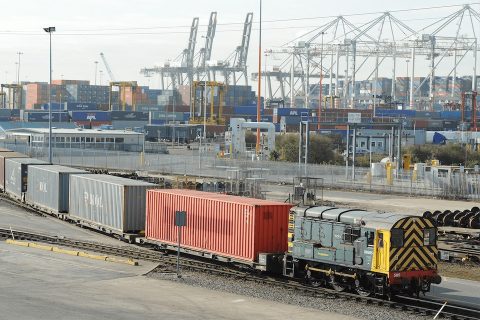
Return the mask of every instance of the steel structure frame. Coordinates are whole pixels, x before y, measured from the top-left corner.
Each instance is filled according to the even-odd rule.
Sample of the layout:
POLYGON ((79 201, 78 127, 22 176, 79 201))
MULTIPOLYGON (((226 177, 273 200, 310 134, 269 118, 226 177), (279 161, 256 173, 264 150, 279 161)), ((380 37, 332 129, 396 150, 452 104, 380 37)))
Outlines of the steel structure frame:
MULTIPOLYGON (((452 76, 450 98, 454 100, 454 91, 458 66, 467 55, 471 54, 473 59, 472 78, 472 91, 477 91, 477 57, 478 47, 474 24, 480 23, 480 14, 469 5, 465 5, 460 9, 419 30, 415 30, 390 13, 386 12, 362 25, 355 25, 342 16, 337 17, 302 36, 290 41, 278 48, 266 50, 265 52, 283 57, 281 64, 273 68, 273 71, 264 70, 261 74, 267 81, 267 100, 283 100, 285 104, 295 107, 301 100, 306 107, 310 106, 313 100, 311 96, 311 80, 320 78, 320 64, 324 78, 328 79, 328 93, 326 97, 326 107, 335 107, 334 100, 340 100, 342 108, 354 108, 357 102, 354 87, 360 71, 368 73, 366 80, 374 79, 374 86, 378 84, 379 70, 387 61, 392 64, 391 75, 392 80, 391 99, 397 100, 396 78, 399 74, 398 69, 398 61, 410 61, 410 86, 408 94, 408 107, 414 109, 422 102, 425 109, 432 110, 436 100, 435 77, 439 65, 445 66, 446 57, 453 58, 453 63, 449 67, 448 77, 452 76), (429 61, 428 74, 415 74, 419 58, 425 58, 429 61), (418 97, 418 91, 428 80, 429 86, 429 95, 426 100, 418 97), (425 77, 418 87, 414 88, 414 78, 420 76, 425 77), (463 34, 462 24, 466 24, 471 28, 468 35, 463 34), (455 25, 455 34, 443 34, 455 25), (323 43, 323 35, 329 35, 330 39, 323 43), (340 79, 343 79, 343 87, 340 88, 340 79), (322 36, 322 44, 317 42, 322 36), (369 64, 374 66, 368 69, 369 64)), ((372 94, 373 110, 379 105, 379 94, 372 94)), ((254 72, 251 77, 254 82, 258 79, 259 74, 254 72)), ((316 81, 314 89, 318 89, 320 81, 316 81)), ((372 92, 378 92, 375 87, 372 92)))
POLYGON ((215 64, 211 64, 212 51, 217 22, 217 12, 211 12, 206 36, 201 36, 205 38, 205 46, 195 54, 195 47, 199 24, 199 17, 194 18, 190 30, 188 46, 174 61, 180 62, 180 67, 166 61, 163 66, 157 66, 141 69, 140 73, 147 77, 153 74, 159 74, 161 82, 161 89, 163 90, 168 88, 175 89, 177 85, 191 85, 195 79, 197 81, 202 81, 206 78, 210 81, 217 81, 218 76, 222 78, 225 84, 237 84, 242 77, 248 86, 248 79, 247 62, 253 19, 253 13, 248 13, 245 19, 242 35, 241 44, 224 60, 219 61, 215 64))

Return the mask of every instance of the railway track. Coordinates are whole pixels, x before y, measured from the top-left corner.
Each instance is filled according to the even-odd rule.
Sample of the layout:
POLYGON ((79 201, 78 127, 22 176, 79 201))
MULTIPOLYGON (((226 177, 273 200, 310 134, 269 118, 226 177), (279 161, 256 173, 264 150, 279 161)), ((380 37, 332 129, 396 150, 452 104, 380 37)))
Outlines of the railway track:
MULTIPOLYGON (((402 310, 421 315, 434 316, 441 307, 443 303, 434 300, 405 297, 396 297, 391 301, 373 297, 366 297, 347 292, 339 292, 332 289, 320 287, 320 288, 308 286, 301 282, 287 278, 276 277, 260 274, 244 269, 239 269, 223 264, 212 262, 205 259, 181 257, 182 269, 211 274, 235 279, 239 281, 252 282, 280 287, 297 292, 304 295, 323 298, 351 300, 356 302, 402 310)), ((13 230, 5 228, 0 228, 0 239, 14 238, 18 240, 34 241, 62 246, 132 259, 148 261, 158 263, 155 272, 166 273, 173 273, 175 269, 176 257, 166 252, 161 252, 133 246, 120 246, 106 245, 98 242, 82 241, 46 234, 20 230, 13 230)), ((443 318, 458 319, 480 319, 480 309, 478 310, 448 304, 441 313, 443 318)))

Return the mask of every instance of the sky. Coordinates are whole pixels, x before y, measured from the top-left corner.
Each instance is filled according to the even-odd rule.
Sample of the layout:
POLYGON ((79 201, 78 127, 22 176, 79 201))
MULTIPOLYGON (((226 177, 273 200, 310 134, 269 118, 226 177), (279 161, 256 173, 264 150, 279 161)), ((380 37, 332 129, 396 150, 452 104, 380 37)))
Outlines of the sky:
MULTIPOLYGON (((244 0, 240 1, 218 0, 195 1, 191 0, 166 1, 160 0, 84 0, 80 1, 60 0, 16 0, 2 3, 0 14, 0 82, 16 82, 18 55, 21 51, 20 78, 25 81, 48 81, 49 71, 48 61, 49 47, 48 34, 43 31, 43 27, 55 26, 57 31, 52 35, 53 69, 53 78, 95 80, 95 61, 99 62, 97 71, 103 70, 103 84, 109 80, 99 54, 103 51, 117 80, 137 80, 140 84, 158 86, 158 77, 146 78, 139 72, 141 68, 162 65, 165 61, 173 60, 186 48, 191 23, 194 17, 199 17, 200 25, 196 49, 203 47, 203 39, 211 10, 218 12, 217 29, 212 56, 212 60, 224 60, 240 45, 244 18, 249 11, 255 13, 248 61, 249 73, 257 69, 259 0, 244 0)), ((461 5, 459 1, 435 0, 405 0, 401 1, 367 0, 362 1, 354 0, 323 1, 318 0, 263 0, 262 21, 262 49, 281 49, 283 45, 331 20, 336 16, 343 15, 355 23, 362 24, 378 16, 381 12, 415 8, 461 5)), ((394 13, 401 21, 414 26, 424 26, 459 9, 461 6, 394 13)), ((277 53, 267 59, 267 69, 282 62, 283 56, 277 53)), ((466 64, 464 72, 469 73, 472 65, 466 64)), ((480 11, 480 4, 471 4, 475 10, 480 11)), ((98 84, 100 76, 98 71, 98 84)))

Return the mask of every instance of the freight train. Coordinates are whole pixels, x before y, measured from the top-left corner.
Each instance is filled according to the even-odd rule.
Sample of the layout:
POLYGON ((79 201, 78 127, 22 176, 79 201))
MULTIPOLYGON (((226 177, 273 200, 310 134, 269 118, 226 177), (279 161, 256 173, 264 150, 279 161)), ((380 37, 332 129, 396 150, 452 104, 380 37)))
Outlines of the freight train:
POLYGON ((1 187, 7 195, 34 208, 79 225, 87 226, 132 242, 166 250, 176 250, 178 230, 174 223, 176 211, 186 211, 188 224, 183 229, 182 247, 183 252, 266 272, 280 276, 300 279, 313 286, 325 285, 340 291, 355 291, 359 294, 389 297, 399 293, 417 294, 430 291, 430 283, 439 283, 441 279, 437 272, 437 230, 431 218, 320 206, 294 206, 290 204, 228 195, 180 189, 159 189, 156 185, 140 181, 100 174, 94 174, 81 170, 44 163, 36 159, 22 158, 16 153, 2 152, 0 156, 1 187))

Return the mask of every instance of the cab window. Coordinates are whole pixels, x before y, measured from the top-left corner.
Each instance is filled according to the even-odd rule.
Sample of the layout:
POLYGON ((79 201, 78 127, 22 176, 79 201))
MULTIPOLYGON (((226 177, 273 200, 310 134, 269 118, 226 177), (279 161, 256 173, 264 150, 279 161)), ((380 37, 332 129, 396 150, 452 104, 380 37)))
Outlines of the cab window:
POLYGON ((367 239, 367 246, 373 246, 374 244, 375 233, 372 231, 367 231, 366 233, 365 231, 365 235, 367 239))
POLYGON ((435 245, 436 243, 436 232, 435 228, 428 228, 423 230, 424 236, 424 245, 435 245))
POLYGON ((403 246, 404 242, 404 231, 403 229, 393 228, 391 231, 391 244, 392 248, 398 248, 403 246))

